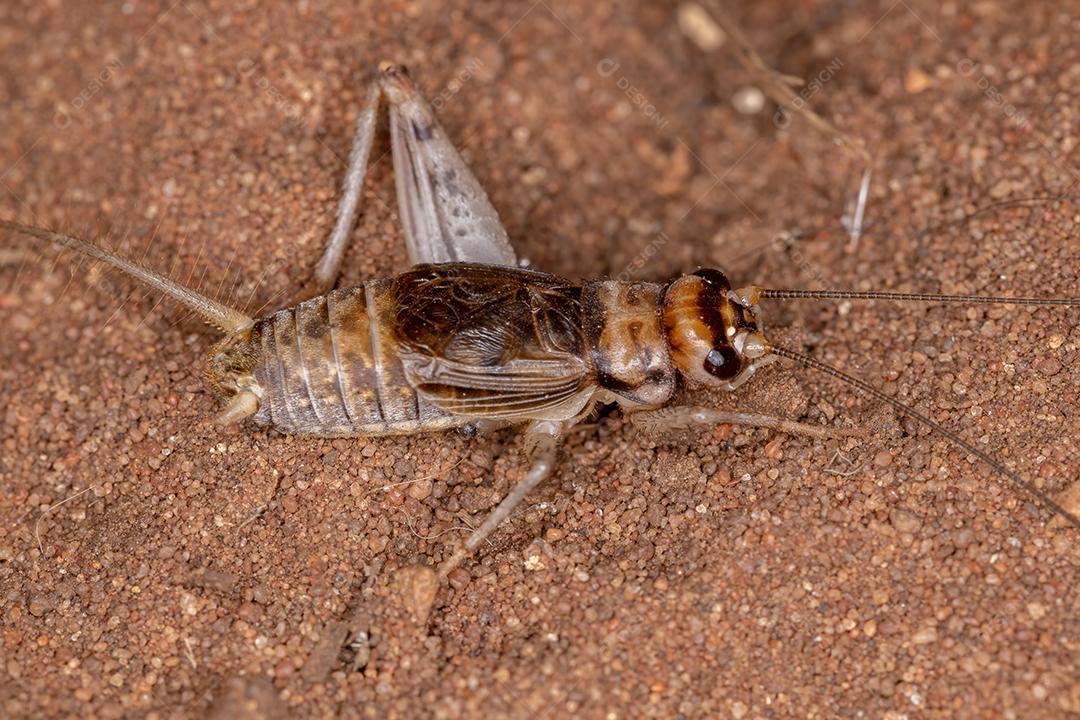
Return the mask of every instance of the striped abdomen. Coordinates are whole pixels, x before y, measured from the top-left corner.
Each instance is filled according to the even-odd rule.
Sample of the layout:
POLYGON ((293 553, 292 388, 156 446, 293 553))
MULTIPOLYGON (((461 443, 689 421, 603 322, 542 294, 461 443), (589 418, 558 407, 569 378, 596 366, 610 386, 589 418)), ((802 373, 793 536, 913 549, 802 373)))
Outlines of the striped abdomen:
POLYGON ((381 280, 332 292, 279 311, 254 323, 251 341, 260 358, 253 371, 263 395, 256 421, 286 432, 327 436, 399 434, 442 429, 468 424, 468 419, 449 415, 427 403, 408 385, 399 359, 390 316, 394 303, 389 299, 393 281, 381 280))

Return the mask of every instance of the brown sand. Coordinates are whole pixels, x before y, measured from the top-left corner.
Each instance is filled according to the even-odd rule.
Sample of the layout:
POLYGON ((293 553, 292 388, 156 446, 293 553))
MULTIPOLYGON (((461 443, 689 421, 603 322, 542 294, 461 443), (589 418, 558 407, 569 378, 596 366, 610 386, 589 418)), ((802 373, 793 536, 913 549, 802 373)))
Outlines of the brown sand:
MULTIPOLYGON (((873 430, 867 441, 819 441, 736 428, 647 437, 613 414, 571 436, 560 468, 442 595, 426 629, 416 628, 400 590, 401 567, 437 562, 521 475, 521 439, 512 432, 372 440, 310 440, 246 428, 220 433, 207 422, 217 407, 200 378, 210 333, 120 277, 89 275, 71 257, 35 262, 38 245, 5 235, 0 246, 0 590, 3 594, 0 711, 6 716, 425 717, 1055 717, 1080 712, 1080 570, 1075 532, 1047 528, 1048 514, 941 440, 805 370, 777 367, 725 402, 822 423, 857 423, 873 430)), ((821 233, 791 245, 767 242, 777 231, 835 226, 858 169, 800 119, 778 130, 771 111, 741 115, 731 102, 748 77, 724 50, 706 55, 680 29, 674 8, 648 2, 492 3, 203 2, 63 3, 10 0, 0 5, 0 209, 21 219, 86 232, 196 285, 253 308, 284 303, 303 283, 329 227, 365 74, 383 57, 409 63, 491 195, 521 253, 542 268, 573 276, 616 274, 643 258, 638 275, 659 278, 703 264, 725 265, 739 281, 797 286, 1077 294, 1076 203, 1013 207, 919 234, 994 201, 1075 189, 1080 77, 1078 23, 1061 2, 750 2, 736 13, 765 57, 786 72, 811 79, 834 67, 808 104, 866 140, 876 156, 870 234, 852 254, 842 233, 821 233)), ((803 303, 775 305, 776 336, 861 375, 965 434, 1056 494, 1080 473, 1076 313, 1056 310, 803 303)), ((391 273, 405 260, 387 159, 375 171, 343 282, 391 273)))

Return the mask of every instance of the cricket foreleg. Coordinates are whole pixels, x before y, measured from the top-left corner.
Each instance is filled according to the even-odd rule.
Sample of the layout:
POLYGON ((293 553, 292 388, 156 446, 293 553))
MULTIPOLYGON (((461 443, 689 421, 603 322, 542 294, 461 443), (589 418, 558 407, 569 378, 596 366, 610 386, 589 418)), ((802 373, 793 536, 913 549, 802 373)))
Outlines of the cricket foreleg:
POLYGON ((525 476, 488 516, 439 568, 439 579, 443 580, 471 554, 513 511, 521 502, 537 485, 551 474, 555 463, 560 438, 564 428, 564 423, 545 421, 532 423, 528 431, 528 441, 531 445, 530 461, 531 465, 525 476))
POLYGON ((861 436, 863 432, 859 429, 840 428, 804 423, 762 414, 737 412, 697 406, 678 406, 635 412, 630 417, 631 421, 645 429, 658 431, 687 428, 696 425, 706 425, 729 424, 772 429, 787 433, 819 438, 861 436))

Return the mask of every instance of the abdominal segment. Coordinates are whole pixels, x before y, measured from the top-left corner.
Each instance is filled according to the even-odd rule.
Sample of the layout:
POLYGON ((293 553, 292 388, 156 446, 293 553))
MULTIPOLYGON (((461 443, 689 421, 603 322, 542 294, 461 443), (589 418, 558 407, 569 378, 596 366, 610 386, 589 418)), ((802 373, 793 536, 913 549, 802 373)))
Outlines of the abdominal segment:
POLYGON ((287 433, 345 436, 403 434, 467 425, 468 420, 454 417, 425 402, 407 382, 388 320, 387 299, 393 281, 381 280, 331 292, 278 312, 255 323, 252 341, 261 352, 255 375, 264 395, 256 420, 287 433))

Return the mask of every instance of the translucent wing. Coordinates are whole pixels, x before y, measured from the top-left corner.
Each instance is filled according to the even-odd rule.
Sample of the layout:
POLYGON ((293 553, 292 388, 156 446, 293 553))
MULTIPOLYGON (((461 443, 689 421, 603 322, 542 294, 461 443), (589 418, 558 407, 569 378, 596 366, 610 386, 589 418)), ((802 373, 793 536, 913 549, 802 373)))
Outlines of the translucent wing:
POLYGON ((308 298, 327 293, 334 287, 358 216, 369 159, 375 136, 380 101, 385 96, 389 105, 392 151, 399 210, 411 263, 475 262, 516 267, 517 260, 504 229, 486 194, 438 123, 430 106, 416 90, 405 66, 386 63, 380 67, 380 74, 370 88, 358 118, 334 228, 303 296, 308 298))
POLYGON ((395 299, 397 306, 395 333, 408 381, 424 399, 447 412, 513 419, 564 419, 578 415, 593 393, 591 369, 583 358, 580 289, 552 275, 510 268, 458 263, 445 265, 423 265, 396 278, 395 299))
POLYGON ((427 263, 468 262, 515 266, 517 261, 506 232, 484 190, 446 135, 427 102, 415 89, 404 67, 391 65, 383 70, 383 87, 390 104, 390 124, 393 161, 399 208, 410 259, 414 264, 427 263))

